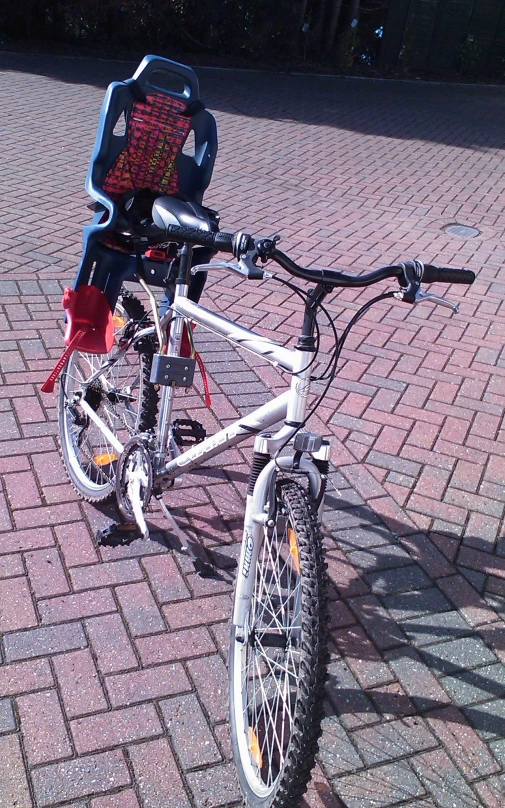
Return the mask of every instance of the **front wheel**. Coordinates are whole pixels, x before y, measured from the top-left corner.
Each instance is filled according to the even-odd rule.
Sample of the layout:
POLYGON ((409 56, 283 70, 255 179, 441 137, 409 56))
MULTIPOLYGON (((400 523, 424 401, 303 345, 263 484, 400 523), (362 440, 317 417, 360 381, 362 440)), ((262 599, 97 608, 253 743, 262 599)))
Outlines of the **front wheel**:
POLYGON ((230 713, 233 750, 240 785, 247 805, 251 808, 295 808, 305 791, 311 775, 321 729, 323 695, 327 660, 326 633, 327 629, 326 576, 322 550, 322 537, 308 497, 302 488, 291 479, 277 482, 273 525, 265 528, 255 567, 249 571, 254 577, 252 600, 245 630, 239 637, 236 628, 232 627, 230 658, 230 713))

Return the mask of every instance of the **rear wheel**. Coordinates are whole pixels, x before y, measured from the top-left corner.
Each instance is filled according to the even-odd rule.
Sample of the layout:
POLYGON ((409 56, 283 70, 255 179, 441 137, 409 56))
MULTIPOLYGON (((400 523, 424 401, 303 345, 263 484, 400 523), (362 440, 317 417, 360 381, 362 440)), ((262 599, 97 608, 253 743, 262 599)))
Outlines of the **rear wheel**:
POLYGON ((253 596, 244 635, 239 637, 236 628, 232 628, 230 659, 230 703, 232 742, 238 777, 247 806, 254 808, 294 808, 305 791, 312 771, 321 729, 323 694, 327 660, 326 639, 326 575, 322 552, 321 534, 308 497, 297 483, 287 480, 277 483, 275 514, 272 527, 266 527, 255 567, 249 574, 254 576, 253 596))
POLYGON ((82 397, 123 445, 134 435, 154 428, 157 414, 158 393, 149 381, 153 354, 156 349, 155 338, 148 337, 121 353, 121 344, 125 345, 138 327, 148 325, 144 306, 132 295, 125 291, 120 297, 114 312, 115 338, 111 353, 103 355, 74 352, 62 374, 58 409, 61 452, 70 480, 82 497, 91 502, 104 502, 114 497, 118 453, 109 439, 83 410, 79 403, 82 397), (90 384, 85 384, 92 375, 114 357, 109 367, 90 384))

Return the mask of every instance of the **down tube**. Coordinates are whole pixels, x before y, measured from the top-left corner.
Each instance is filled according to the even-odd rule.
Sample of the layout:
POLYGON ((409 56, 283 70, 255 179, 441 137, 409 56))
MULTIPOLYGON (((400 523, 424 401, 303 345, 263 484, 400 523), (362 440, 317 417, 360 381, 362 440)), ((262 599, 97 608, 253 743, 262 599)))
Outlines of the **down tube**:
POLYGON ((158 476, 166 480, 174 479, 185 471, 189 471, 201 465, 209 459, 232 447, 249 437, 253 436, 285 419, 291 390, 287 390, 281 395, 198 444, 168 462, 158 476))

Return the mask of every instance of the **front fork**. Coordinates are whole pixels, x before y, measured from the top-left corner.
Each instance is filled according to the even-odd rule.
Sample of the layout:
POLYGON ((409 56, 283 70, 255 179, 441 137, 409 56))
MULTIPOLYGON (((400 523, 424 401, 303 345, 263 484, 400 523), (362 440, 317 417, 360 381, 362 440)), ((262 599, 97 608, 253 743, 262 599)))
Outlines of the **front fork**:
POLYGON ((237 574, 236 593, 232 621, 236 629, 235 636, 238 641, 244 641, 245 637, 247 616, 249 611, 255 583, 255 570, 264 532, 268 525, 270 519, 275 519, 275 486, 279 471, 302 475, 307 480, 310 498, 318 504, 318 518, 321 517, 324 504, 324 491, 326 484, 326 475, 321 473, 320 467, 327 468, 330 459, 331 449, 329 442, 323 441, 320 449, 301 459, 295 464, 295 457, 287 456, 266 460, 266 450, 270 442, 275 440, 266 435, 260 435, 255 440, 253 465, 260 462, 261 457, 265 458, 266 462, 247 494, 242 545, 237 574))

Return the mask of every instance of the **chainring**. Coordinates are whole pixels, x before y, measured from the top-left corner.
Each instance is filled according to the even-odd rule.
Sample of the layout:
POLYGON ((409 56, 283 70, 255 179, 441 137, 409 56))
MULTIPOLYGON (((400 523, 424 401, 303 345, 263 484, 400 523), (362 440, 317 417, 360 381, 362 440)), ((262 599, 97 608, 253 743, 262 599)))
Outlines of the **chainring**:
POLYGON ((123 517, 129 522, 136 522, 136 517, 130 497, 129 490, 137 488, 140 504, 143 512, 147 507, 152 496, 153 476, 153 467, 150 452, 146 440, 139 437, 133 437, 125 444, 116 469, 116 494, 118 507, 123 517))

